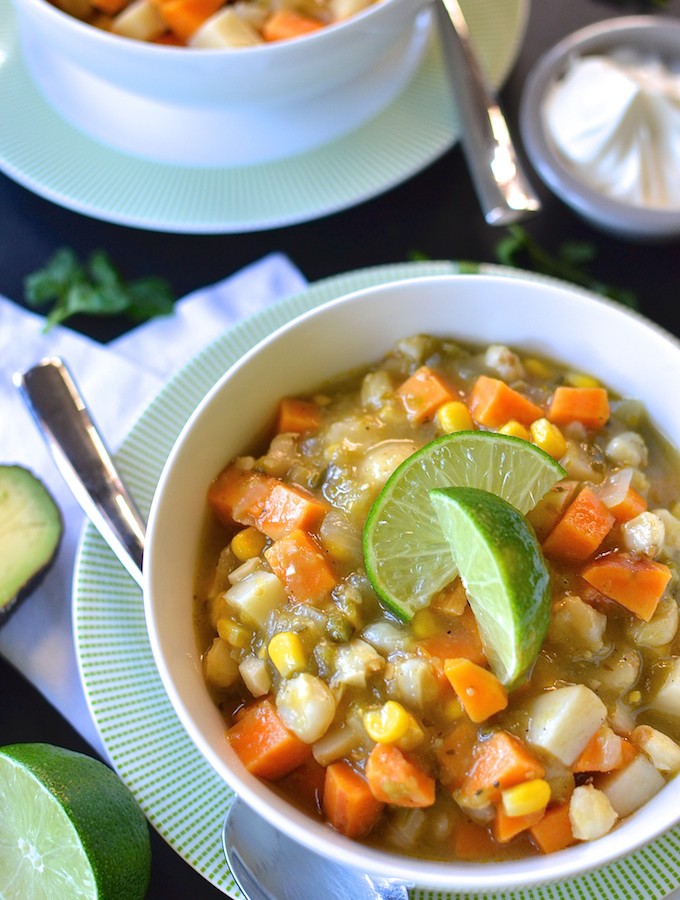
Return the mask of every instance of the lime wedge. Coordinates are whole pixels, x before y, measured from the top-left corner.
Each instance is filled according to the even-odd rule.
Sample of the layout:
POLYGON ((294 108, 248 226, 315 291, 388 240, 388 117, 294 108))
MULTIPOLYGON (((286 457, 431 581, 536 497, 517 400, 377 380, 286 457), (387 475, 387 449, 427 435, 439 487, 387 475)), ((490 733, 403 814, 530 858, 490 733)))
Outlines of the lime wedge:
POLYGON ((501 682, 508 687, 516 685, 531 668, 542 646, 549 626, 551 603, 550 576, 535 533, 525 517, 512 505, 497 495, 477 488, 455 487, 431 490, 430 498, 442 529, 448 540, 477 623, 485 653, 492 669, 501 682))
POLYGON ((151 853, 148 825, 131 792, 109 767, 94 758, 48 744, 27 743, 0 746, 0 897, 27 900, 46 898, 53 900, 77 900, 109 898, 124 900, 142 900, 147 891, 150 877, 151 853))
POLYGON ((437 438, 406 459, 392 474, 370 509, 364 529, 363 542, 365 567, 371 584, 385 606, 403 621, 409 621, 417 610, 427 605, 435 594, 456 577, 457 570, 448 539, 443 532, 428 496, 430 489, 453 486, 468 486, 483 489, 504 498, 522 513, 528 512, 554 484, 566 477, 566 472, 553 458, 536 446, 520 438, 482 431, 460 431, 437 438))

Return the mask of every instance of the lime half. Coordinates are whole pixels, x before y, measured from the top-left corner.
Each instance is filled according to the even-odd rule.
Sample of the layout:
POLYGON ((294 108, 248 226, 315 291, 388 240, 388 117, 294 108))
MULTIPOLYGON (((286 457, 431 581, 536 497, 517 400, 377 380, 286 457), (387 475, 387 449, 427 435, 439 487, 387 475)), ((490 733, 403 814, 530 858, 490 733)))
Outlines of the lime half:
POLYGON ((523 515, 513 506, 497 495, 475 488, 456 487, 431 490, 430 498, 442 529, 448 540, 477 623, 485 653, 493 671, 504 685, 511 687, 518 683, 532 666, 542 646, 549 626, 551 603, 550 577, 536 534, 523 515))
POLYGON ((566 472, 553 458, 533 444, 520 438, 482 431, 460 431, 435 439, 408 458, 394 471, 369 511, 363 535, 364 559, 367 573, 374 589, 384 604, 403 621, 409 621, 418 609, 428 605, 433 596, 456 576, 457 568, 447 537, 443 532, 429 498, 429 491, 435 488, 455 486, 477 487, 502 497, 522 513, 528 512, 554 484, 566 477, 566 472))
POLYGON ((50 900, 106 900, 141 900, 146 894, 150 876, 151 852, 148 826, 145 817, 130 791, 109 767, 94 758, 48 744, 28 743, 0 746, 0 897, 15 900, 46 898, 50 900))

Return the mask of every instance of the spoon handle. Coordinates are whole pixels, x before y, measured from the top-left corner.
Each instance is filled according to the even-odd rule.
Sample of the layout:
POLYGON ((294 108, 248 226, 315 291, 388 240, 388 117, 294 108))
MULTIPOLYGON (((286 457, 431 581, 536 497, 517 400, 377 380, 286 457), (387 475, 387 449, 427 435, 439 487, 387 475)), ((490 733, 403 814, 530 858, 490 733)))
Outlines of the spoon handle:
POLYGON ((14 382, 31 412, 63 477, 81 507, 138 584, 143 584, 141 571, 145 534, 144 521, 120 477, 69 371, 60 358, 47 358, 25 372, 14 375, 14 382))
POLYGON ((457 0, 435 0, 440 36, 445 62, 456 101, 461 127, 461 143, 485 219, 490 225, 503 226, 519 221, 540 210, 541 204, 520 165, 504 115, 479 63, 471 41, 466 20, 457 0))

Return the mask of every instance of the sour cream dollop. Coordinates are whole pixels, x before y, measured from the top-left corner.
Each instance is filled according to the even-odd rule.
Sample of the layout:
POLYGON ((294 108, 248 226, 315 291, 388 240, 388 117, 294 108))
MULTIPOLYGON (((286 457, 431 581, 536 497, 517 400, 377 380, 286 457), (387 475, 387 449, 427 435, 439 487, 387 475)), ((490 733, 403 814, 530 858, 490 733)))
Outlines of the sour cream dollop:
POLYGON ((644 207, 660 209, 680 209, 680 66, 674 71, 655 58, 645 57, 632 50, 624 49, 615 54, 575 57, 563 77, 555 82, 547 93, 543 111, 544 123, 555 147, 572 173, 598 192, 620 201, 644 207))

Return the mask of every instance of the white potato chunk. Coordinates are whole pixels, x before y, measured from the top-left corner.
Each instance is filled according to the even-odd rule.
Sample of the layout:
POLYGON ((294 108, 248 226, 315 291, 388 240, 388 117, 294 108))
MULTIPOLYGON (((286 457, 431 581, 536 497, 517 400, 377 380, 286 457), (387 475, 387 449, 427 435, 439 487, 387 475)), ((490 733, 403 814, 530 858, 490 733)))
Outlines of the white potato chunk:
POLYGON ((114 33, 122 36, 144 41, 151 41, 167 31, 167 25, 157 5, 150 0, 134 0, 130 4, 114 17, 111 28, 114 33))
POLYGON ((231 648, 222 638, 216 637, 203 657, 203 668, 205 679, 214 687, 221 690, 229 688, 238 680, 239 674, 238 662, 231 655, 231 648))
POLYGON ((237 47, 250 46, 263 43, 263 38, 253 25, 238 14, 231 6, 227 6, 209 17, 194 33, 188 42, 191 47, 208 49, 213 48, 237 47))
POLYGON ((626 431, 612 438, 608 443, 605 449, 606 456, 612 462, 621 466, 630 466, 636 468, 644 468, 648 461, 648 450, 643 438, 638 433, 631 431, 626 431))
POLYGON ((668 665, 663 667, 668 671, 666 677, 661 687, 652 698, 650 703, 651 707, 655 710, 671 716, 680 717, 680 658, 674 658, 668 665))
POLYGON ((266 695, 270 692, 272 684, 270 673, 265 659, 254 655, 249 655, 239 665, 239 672, 246 687, 254 697, 260 697, 266 695))
POLYGON ((624 548, 632 552, 642 554, 655 559, 660 555, 664 547, 665 537, 665 528, 663 519, 652 512, 644 511, 623 524, 621 530, 624 548))
POLYGON ((350 716, 347 721, 336 727, 330 728, 319 740, 314 743, 312 750, 314 757, 319 764, 325 767, 336 760, 349 757, 352 752, 367 738, 360 721, 359 717, 350 716))
POLYGON ((627 649, 622 652, 616 651, 598 666, 595 674, 589 683, 592 688, 601 692, 604 690, 617 696, 621 697, 632 689, 638 680, 642 664, 641 655, 637 650, 627 649))
POLYGON ((639 753, 626 767, 611 773, 598 777, 595 782, 596 787, 606 794, 613 808, 621 818, 626 817, 638 809, 662 789, 666 783, 663 777, 645 754, 639 753))
POLYGON ((550 753, 568 766, 572 764, 582 751, 594 733, 600 728, 606 717, 606 707, 600 698, 585 685, 578 684, 563 687, 543 693, 529 705, 529 722, 527 738, 530 743, 550 753))
POLYGON ((300 673, 289 680, 283 682, 278 691, 276 698, 277 709, 285 725, 303 742, 311 744, 320 739, 328 729, 332 722, 336 711, 336 699, 329 687, 319 678, 308 673, 300 673))
POLYGON ((647 725, 640 725, 635 728, 631 734, 631 739, 635 745, 645 752, 659 772, 676 774, 680 769, 680 747, 672 738, 660 731, 647 725))
POLYGON ((237 611, 242 621, 246 624, 260 628, 264 626, 267 616, 271 611, 280 607, 286 602, 286 594, 283 584, 277 576, 264 570, 256 570, 234 584, 226 591, 224 596, 227 603, 237 611))
POLYGON ((617 821, 618 815, 606 794, 589 784, 576 787, 569 801, 569 816, 574 837, 580 840, 588 841, 597 839, 608 833, 617 821))

